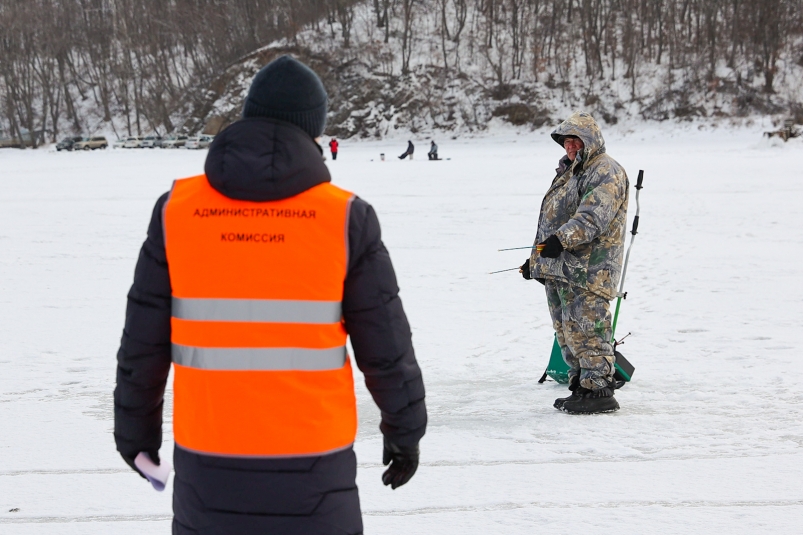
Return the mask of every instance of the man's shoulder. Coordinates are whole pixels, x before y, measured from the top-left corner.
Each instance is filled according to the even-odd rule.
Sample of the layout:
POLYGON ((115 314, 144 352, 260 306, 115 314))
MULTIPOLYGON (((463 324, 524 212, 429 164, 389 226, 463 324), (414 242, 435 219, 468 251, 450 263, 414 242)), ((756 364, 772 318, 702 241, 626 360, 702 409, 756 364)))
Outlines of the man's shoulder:
POLYGON ((627 175, 623 166, 606 152, 598 155, 591 161, 586 169, 586 176, 591 182, 610 181, 627 181, 627 175))
POLYGON ((376 215, 374 209, 371 204, 355 194, 352 198, 349 213, 349 226, 361 226, 366 224, 368 219, 371 218, 376 219, 376 215))

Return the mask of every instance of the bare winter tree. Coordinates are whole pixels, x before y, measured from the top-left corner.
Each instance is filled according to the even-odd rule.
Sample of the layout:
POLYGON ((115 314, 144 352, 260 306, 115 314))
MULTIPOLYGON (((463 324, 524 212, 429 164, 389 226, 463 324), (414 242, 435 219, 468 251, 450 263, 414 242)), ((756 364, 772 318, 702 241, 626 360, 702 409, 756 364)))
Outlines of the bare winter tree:
POLYGON ((416 0, 400 0, 401 4, 401 14, 402 20, 401 41, 402 63, 401 71, 404 76, 410 73, 410 62, 413 50, 414 34, 414 15, 416 0))

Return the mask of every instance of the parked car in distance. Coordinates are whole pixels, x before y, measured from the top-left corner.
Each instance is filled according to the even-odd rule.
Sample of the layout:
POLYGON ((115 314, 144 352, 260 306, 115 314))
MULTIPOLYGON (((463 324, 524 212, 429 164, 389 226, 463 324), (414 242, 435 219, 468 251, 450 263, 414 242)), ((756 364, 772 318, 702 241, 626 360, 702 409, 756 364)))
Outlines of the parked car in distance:
POLYGON ((184 146, 189 136, 183 135, 171 135, 164 138, 161 142, 161 148, 178 148, 184 146))
POLYGON ((122 148, 141 148, 142 144, 143 138, 139 136, 129 136, 126 140, 122 148))
POLYGON ((117 139, 117 140, 113 142, 112 146, 114 149, 123 148, 126 141, 126 139, 117 139))
POLYGON ((145 137, 142 141, 141 148, 155 148, 157 145, 157 143, 160 143, 162 139, 161 136, 151 135, 145 137))
POLYGON ((108 146, 108 142, 105 137, 101 136, 94 136, 96 137, 85 138, 81 141, 76 142, 73 146, 73 150, 83 150, 106 149, 108 146))
POLYGON ((68 137, 61 140, 56 146, 56 151, 66 150, 71 151, 75 143, 84 139, 82 136, 71 136, 73 137, 68 137))
POLYGON ((184 148, 191 149, 199 149, 208 148, 215 136, 205 135, 201 135, 199 136, 194 136, 189 138, 186 143, 184 148))

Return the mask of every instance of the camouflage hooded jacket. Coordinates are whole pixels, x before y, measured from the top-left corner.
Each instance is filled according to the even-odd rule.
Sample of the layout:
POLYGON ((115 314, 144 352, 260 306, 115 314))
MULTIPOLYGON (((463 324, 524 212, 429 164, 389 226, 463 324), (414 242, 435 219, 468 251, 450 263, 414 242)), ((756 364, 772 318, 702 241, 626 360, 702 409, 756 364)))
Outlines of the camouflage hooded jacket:
POLYGON ((606 153, 604 141, 599 127, 591 115, 584 112, 575 112, 555 129, 551 135, 562 147, 563 136, 578 136, 585 146, 573 162, 565 160, 569 164, 564 171, 558 173, 542 202, 535 244, 543 242, 554 233, 565 248, 559 257, 554 259, 541 257, 534 251, 530 259, 530 267, 534 278, 559 280, 585 289, 610 300, 614 298, 622 267, 627 214, 629 182, 624 168, 606 153))

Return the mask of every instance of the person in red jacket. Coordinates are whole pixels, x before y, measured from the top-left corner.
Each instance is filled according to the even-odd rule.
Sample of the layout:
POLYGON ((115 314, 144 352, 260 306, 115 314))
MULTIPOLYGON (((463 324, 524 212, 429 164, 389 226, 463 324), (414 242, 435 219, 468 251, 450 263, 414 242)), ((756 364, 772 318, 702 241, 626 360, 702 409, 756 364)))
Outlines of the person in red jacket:
POLYGON ((338 141, 334 138, 332 138, 329 143, 329 147, 332 155, 332 159, 335 160, 337 159, 338 149, 338 145, 339 147, 338 141))

